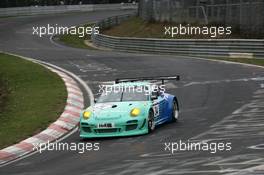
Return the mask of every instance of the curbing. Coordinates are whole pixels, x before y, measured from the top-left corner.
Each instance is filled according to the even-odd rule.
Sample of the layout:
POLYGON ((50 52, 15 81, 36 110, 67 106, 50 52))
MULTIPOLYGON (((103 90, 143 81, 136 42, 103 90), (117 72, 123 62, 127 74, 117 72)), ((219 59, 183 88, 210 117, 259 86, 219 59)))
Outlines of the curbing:
POLYGON ((79 121, 79 117, 80 113, 84 107, 84 100, 82 92, 75 81, 69 76, 61 71, 59 71, 45 65, 46 68, 59 75, 63 80, 66 86, 67 91, 68 95, 64 111, 59 118, 46 129, 39 133, 16 144, 0 150, 0 165, 4 164, 19 158, 28 154, 35 151, 34 149, 34 144, 53 142, 65 135, 77 126, 79 121))

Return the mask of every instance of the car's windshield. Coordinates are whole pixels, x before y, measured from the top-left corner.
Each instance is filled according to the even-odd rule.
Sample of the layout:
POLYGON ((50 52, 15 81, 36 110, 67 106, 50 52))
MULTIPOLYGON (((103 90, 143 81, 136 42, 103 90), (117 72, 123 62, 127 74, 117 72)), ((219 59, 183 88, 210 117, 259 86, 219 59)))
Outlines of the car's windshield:
POLYGON ((135 101, 147 101, 149 99, 149 95, 144 91, 136 91, 130 90, 132 91, 117 91, 119 92, 112 91, 107 93, 103 93, 98 99, 97 102, 99 103, 114 102, 118 102, 135 101))

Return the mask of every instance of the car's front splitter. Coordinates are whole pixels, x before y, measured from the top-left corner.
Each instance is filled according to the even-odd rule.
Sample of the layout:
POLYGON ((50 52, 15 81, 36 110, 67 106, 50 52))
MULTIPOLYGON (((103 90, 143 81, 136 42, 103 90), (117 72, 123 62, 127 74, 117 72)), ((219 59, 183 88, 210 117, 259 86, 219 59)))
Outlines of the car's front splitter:
POLYGON ((115 127, 111 128, 99 128, 95 125, 90 125, 92 124, 86 125, 85 125, 81 123, 80 128, 80 137, 83 138, 88 138, 103 137, 107 137, 126 136, 148 134, 148 129, 146 119, 140 119, 142 120, 137 120, 137 123, 128 123, 128 122, 120 124, 115 125, 115 127))
POLYGON ((143 130, 127 131, 112 133, 105 133, 101 134, 103 133, 97 134, 99 133, 82 133, 81 131, 80 136, 82 138, 95 138, 110 137, 119 137, 126 136, 141 135, 149 133, 147 129, 141 129, 143 130))

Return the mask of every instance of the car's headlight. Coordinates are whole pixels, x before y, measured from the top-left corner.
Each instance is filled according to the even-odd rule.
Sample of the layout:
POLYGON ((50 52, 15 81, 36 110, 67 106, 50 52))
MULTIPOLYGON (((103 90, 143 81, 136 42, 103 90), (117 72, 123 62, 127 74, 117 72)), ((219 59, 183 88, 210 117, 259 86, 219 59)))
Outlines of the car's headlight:
POLYGON ((84 111, 83 114, 83 118, 86 120, 90 118, 92 114, 92 112, 90 111, 84 111))
POLYGON ((135 108, 131 110, 130 115, 133 117, 135 117, 139 115, 140 113, 140 109, 136 108, 135 108))

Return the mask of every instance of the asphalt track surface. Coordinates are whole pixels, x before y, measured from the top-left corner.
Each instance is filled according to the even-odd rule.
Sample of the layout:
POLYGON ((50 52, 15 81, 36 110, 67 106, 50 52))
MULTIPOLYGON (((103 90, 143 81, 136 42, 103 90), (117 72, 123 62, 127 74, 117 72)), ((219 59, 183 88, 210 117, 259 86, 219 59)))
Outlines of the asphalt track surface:
MULTIPOLYGON (((4 18, 0 19, 0 50, 34 58, 54 64, 74 73, 84 80, 92 89, 93 93, 97 93, 99 84, 106 81, 111 81, 117 78, 124 77, 169 75, 180 74, 183 79, 179 82, 173 82, 167 83, 167 91, 177 95, 180 103, 181 111, 179 124, 166 124, 156 129, 154 133, 148 135, 120 138, 97 139, 81 141, 76 132, 62 142, 87 142, 100 142, 100 151, 90 151, 80 154, 75 151, 47 151, 39 153, 0 168, 0 175, 25 175, 60 174, 66 175, 77 174, 83 175, 98 174, 115 174, 119 175, 128 174, 197 174, 205 175, 216 174, 264 174, 263 170, 254 170, 247 172, 251 168, 264 164, 264 152, 262 144, 264 143, 264 134, 263 130, 264 116, 263 104, 264 100, 263 83, 264 71, 260 68, 195 59, 179 56, 166 56, 122 53, 109 51, 102 51, 79 49, 72 48, 55 44, 46 36, 41 38, 32 34, 32 27, 50 24, 73 25, 94 21, 110 16, 123 13, 128 13, 128 11, 103 11, 99 12, 79 13, 26 17, 4 18), (221 141, 233 143, 231 151, 219 151, 214 154, 204 151, 179 151, 172 154, 165 148, 164 143, 184 141, 189 139, 200 140, 215 139, 221 141)), ((86 106, 90 100, 86 97, 86 106)))

